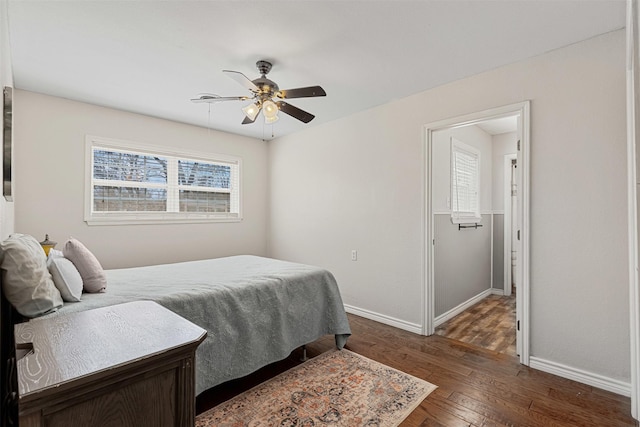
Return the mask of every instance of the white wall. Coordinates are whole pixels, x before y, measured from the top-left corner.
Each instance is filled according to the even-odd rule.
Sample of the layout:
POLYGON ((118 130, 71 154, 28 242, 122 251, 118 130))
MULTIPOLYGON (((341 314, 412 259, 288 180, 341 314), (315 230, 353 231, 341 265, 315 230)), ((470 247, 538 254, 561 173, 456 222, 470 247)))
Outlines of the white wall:
MULTIPOLYGON (((0 3, 0 89, 8 86, 13 88, 13 80, 11 56, 10 51, 7 6, 7 2, 3 0, 0 3)), ((6 201, 2 194, 2 188, 0 187, 0 239, 3 240, 14 231, 14 203, 6 201)), ((0 185, 3 174, 3 169, 2 154, 0 154, 0 185)), ((3 132, 0 131, 0 148, 4 141, 3 132)))
POLYGON ((505 208, 504 203, 504 156, 507 154, 515 154, 517 147, 517 132, 509 132, 492 136, 493 157, 492 186, 492 207, 493 211, 503 212, 505 208))
POLYGON ((531 99, 531 352, 533 356, 614 379, 629 381, 629 328, 626 221, 625 130, 625 84, 624 31, 617 31, 527 60, 455 82, 348 117, 272 141, 269 145, 271 197, 269 249, 271 256, 319 265, 332 269, 337 278, 346 304, 412 327, 422 323, 423 270, 424 150, 423 126, 428 123, 531 99), (350 249, 359 250, 359 261, 350 261, 350 249))
POLYGON ((15 231, 33 235, 40 240, 48 233, 51 239, 62 244, 71 235, 86 244, 107 269, 209 258, 238 254, 266 255, 266 247, 268 191, 267 182, 267 147, 262 141, 202 128, 19 90, 14 91, 15 195, 15 231), (244 220, 240 222, 195 224, 88 226, 84 221, 84 204, 85 138, 86 134, 174 148, 183 148, 188 151, 217 153, 241 157, 243 162, 242 179, 244 220))

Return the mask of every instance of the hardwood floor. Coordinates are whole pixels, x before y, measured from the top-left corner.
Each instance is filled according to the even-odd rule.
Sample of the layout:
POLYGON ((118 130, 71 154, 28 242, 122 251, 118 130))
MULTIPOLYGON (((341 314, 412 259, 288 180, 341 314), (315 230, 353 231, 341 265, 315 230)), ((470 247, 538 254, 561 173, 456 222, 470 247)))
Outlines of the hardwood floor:
MULTIPOLYGON (((413 426, 582 426, 639 426, 630 416, 630 399, 608 392, 520 365, 517 358, 436 335, 425 337, 349 314, 352 332, 346 347, 350 350, 431 382, 439 387, 400 425, 404 427, 413 426)), ((289 358, 265 368, 247 377, 221 385, 201 394, 197 399, 197 413, 201 412, 242 392, 300 363, 301 350, 296 350, 289 358)), ((334 347, 333 336, 327 336, 307 346, 308 356, 313 357, 334 347)))
POLYGON ((516 357, 516 304, 515 295, 513 291, 511 296, 490 295, 478 303, 446 322, 436 328, 435 333, 439 335, 516 357))

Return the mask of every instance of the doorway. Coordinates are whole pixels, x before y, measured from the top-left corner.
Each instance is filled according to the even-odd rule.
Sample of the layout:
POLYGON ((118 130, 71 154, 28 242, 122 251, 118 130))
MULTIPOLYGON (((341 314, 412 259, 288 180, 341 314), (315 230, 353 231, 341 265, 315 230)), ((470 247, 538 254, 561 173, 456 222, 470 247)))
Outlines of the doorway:
POLYGON ((449 320, 491 295, 510 295, 515 283, 516 317, 515 321, 516 351, 522 364, 528 365, 528 306, 529 302, 528 275, 528 196, 529 101, 429 124, 425 128, 425 255, 424 268, 425 286, 423 334, 432 335, 436 326, 449 320), (512 140, 511 149, 507 140, 512 140))

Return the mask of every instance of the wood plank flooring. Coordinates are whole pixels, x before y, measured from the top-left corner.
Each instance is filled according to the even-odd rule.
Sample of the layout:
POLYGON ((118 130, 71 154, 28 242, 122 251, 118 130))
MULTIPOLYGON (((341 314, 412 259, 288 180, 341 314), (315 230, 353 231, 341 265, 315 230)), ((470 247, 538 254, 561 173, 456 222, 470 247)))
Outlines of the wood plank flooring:
POLYGON ((435 333, 439 335, 516 357, 516 306, 515 293, 512 292, 511 296, 490 295, 458 315, 437 327, 435 333))
MULTIPOLYGON (((400 426, 443 426, 447 427, 468 426, 585 426, 639 426, 630 416, 630 399, 520 365, 517 358, 436 335, 425 337, 349 314, 353 336, 349 338, 347 349, 431 382, 438 387, 400 426)), ((297 350, 287 359, 264 368, 242 379, 229 382, 202 393, 197 399, 197 413, 202 412, 300 363, 301 350, 297 350)), ((333 336, 327 336, 307 346, 308 356, 313 357, 334 347, 333 336)))

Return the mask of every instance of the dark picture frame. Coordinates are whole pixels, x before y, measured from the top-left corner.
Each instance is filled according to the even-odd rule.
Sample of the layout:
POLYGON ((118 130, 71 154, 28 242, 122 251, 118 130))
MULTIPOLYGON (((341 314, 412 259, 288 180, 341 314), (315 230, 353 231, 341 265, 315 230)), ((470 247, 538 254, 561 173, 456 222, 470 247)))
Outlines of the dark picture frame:
POLYGON ((11 87, 5 86, 3 89, 3 149, 2 151, 3 159, 2 163, 3 167, 3 195, 5 199, 10 202, 13 201, 12 190, 12 100, 13 96, 11 87))

